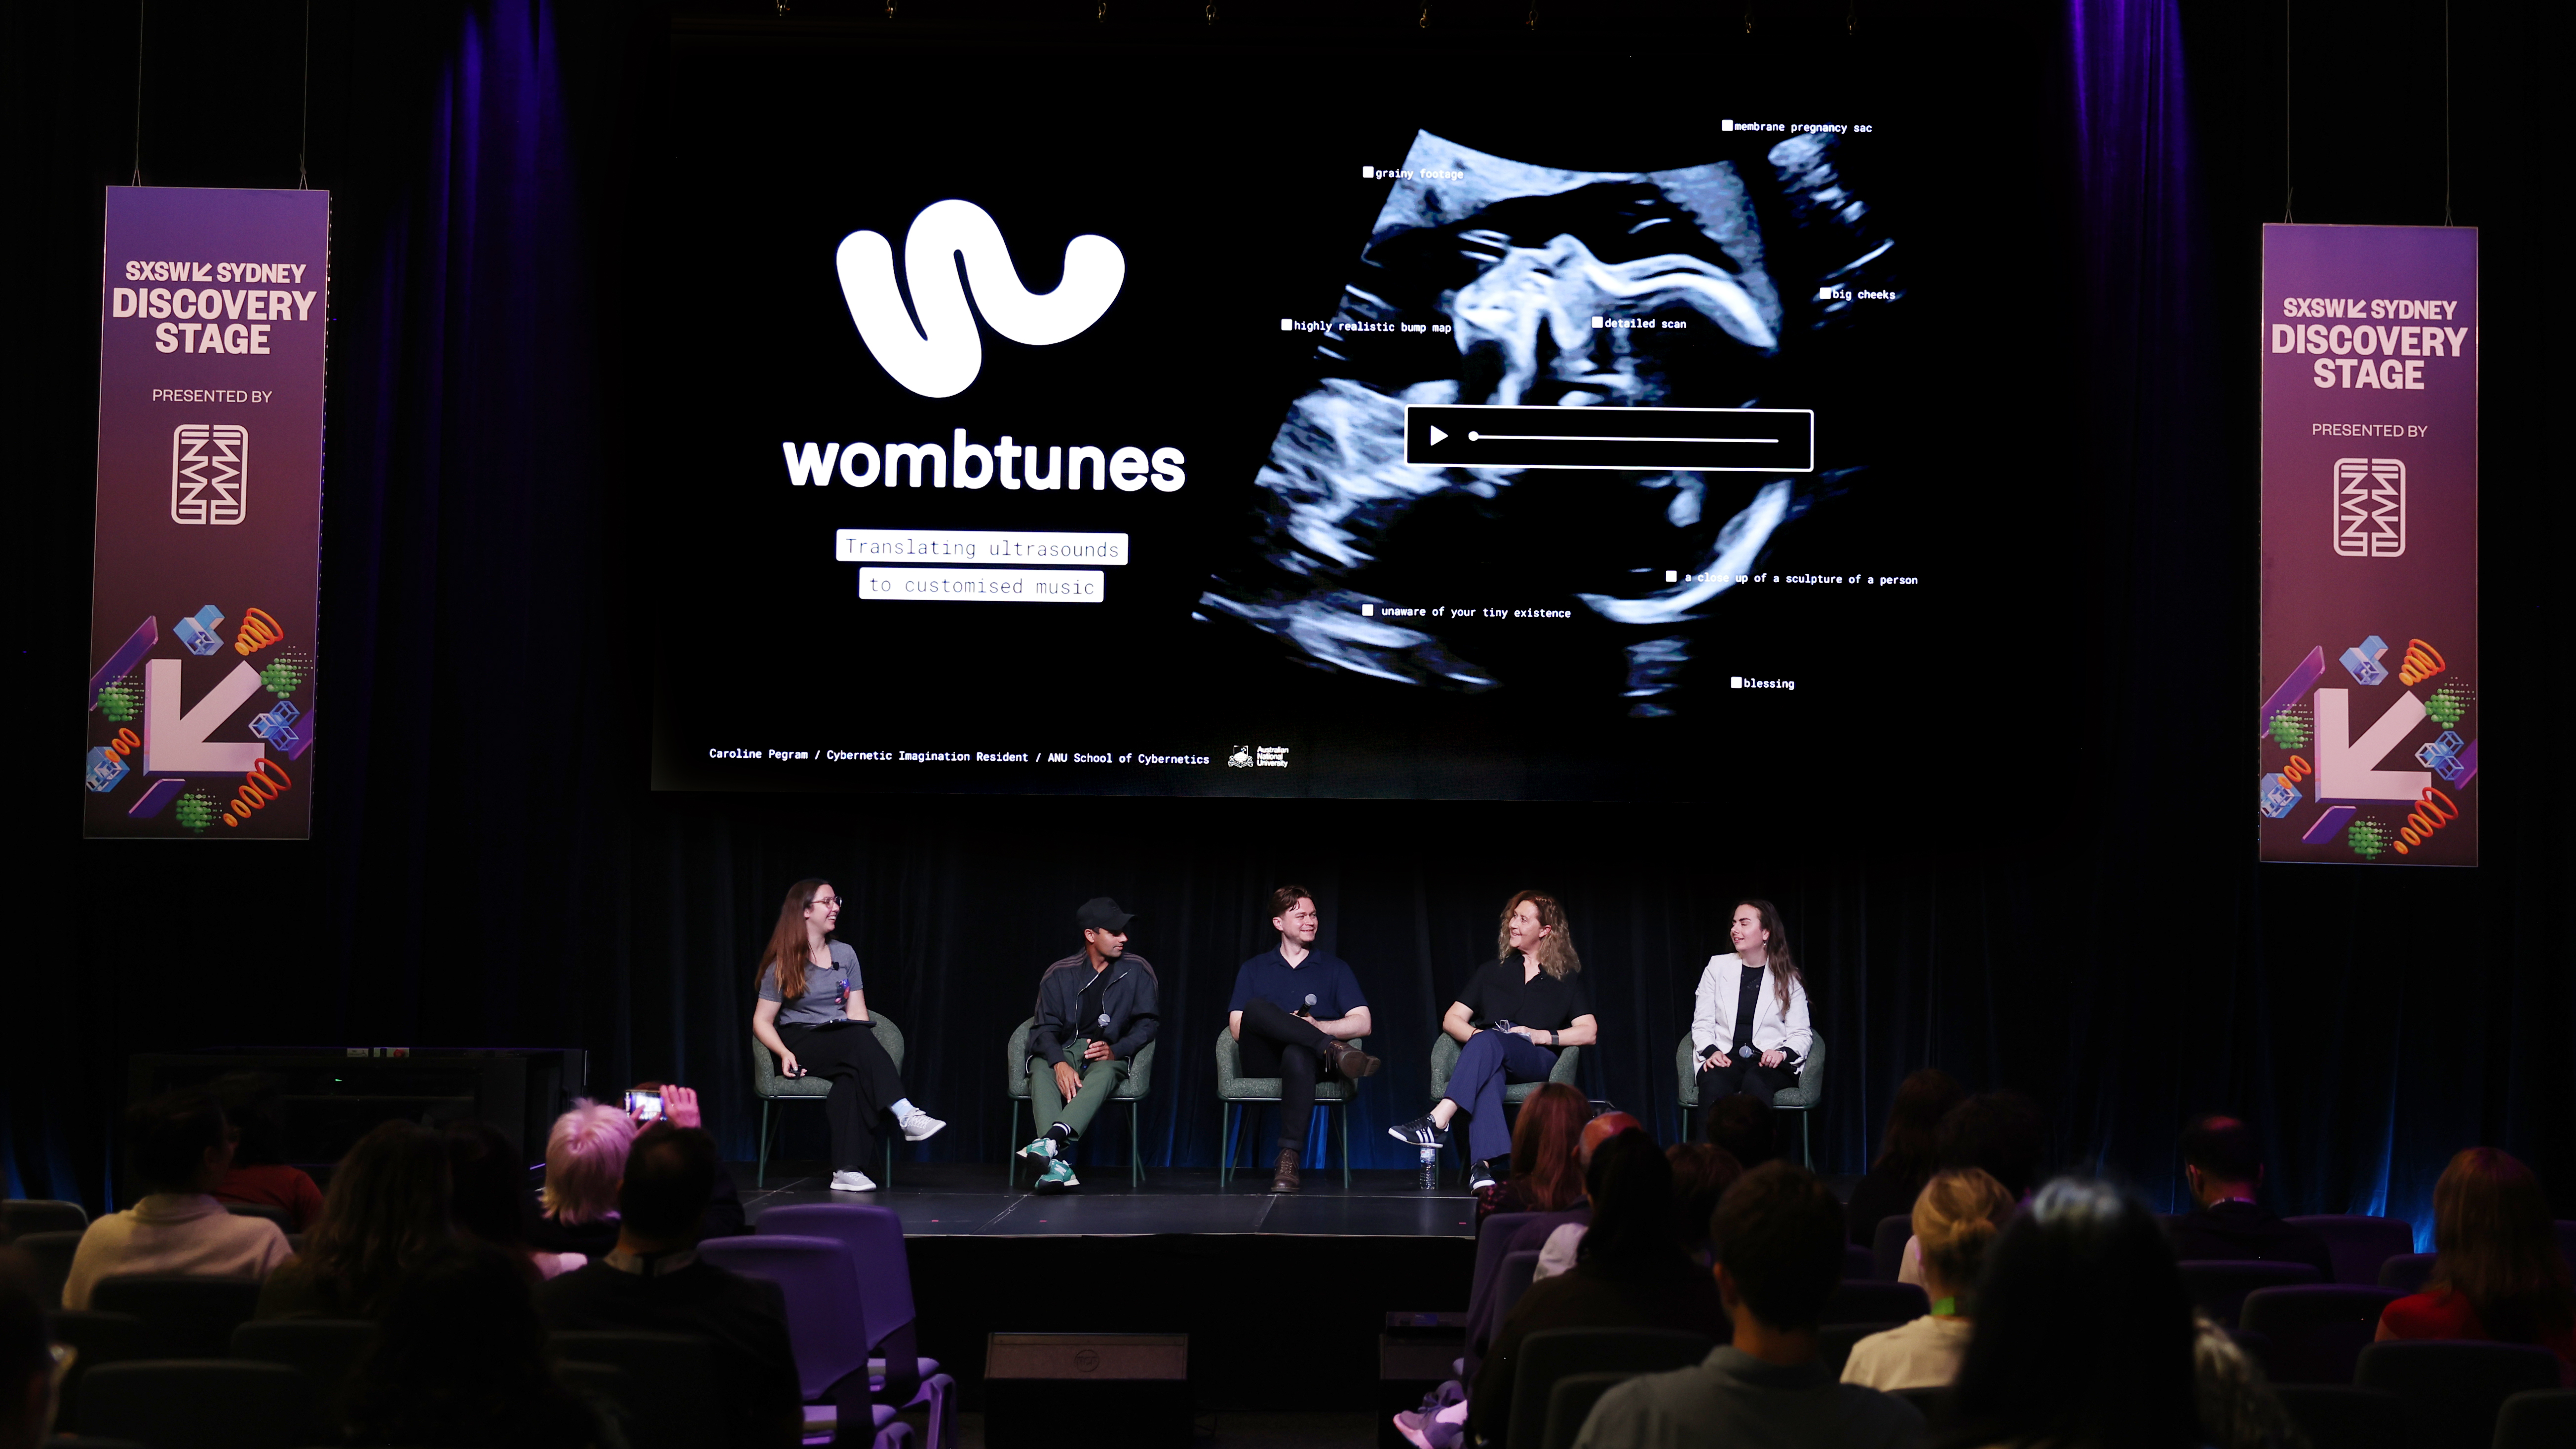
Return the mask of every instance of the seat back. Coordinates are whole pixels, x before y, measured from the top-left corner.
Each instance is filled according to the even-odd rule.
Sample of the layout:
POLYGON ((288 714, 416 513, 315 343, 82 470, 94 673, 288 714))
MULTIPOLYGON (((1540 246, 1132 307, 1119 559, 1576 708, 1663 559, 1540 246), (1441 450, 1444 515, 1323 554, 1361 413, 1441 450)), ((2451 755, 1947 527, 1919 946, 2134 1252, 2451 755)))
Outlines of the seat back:
POLYGON ((48 1307, 61 1303, 73 1259, 85 1230, 72 1229, 38 1232, 19 1237, 13 1246, 27 1253, 34 1263, 38 1277, 37 1290, 48 1307))
POLYGON ((1788 1110, 1812 1110, 1820 1103, 1825 1074, 1827 1043, 1822 1033, 1811 1032, 1809 1048, 1793 1086, 1776 1092, 1771 1100, 1774 1108, 1788 1110))
POLYGON ((559 1331, 550 1335, 551 1346, 566 1361, 609 1367, 614 1375, 599 1386, 620 1411, 630 1449, 705 1449, 726 1442, 729 1428, 716 1408, 718 1396, 710 1365, 712 1341, 697 1335, 631 1331, 559 1331))
MULTIPOLYGON (((1924 1418, 1927 1424, 1938 1428, 1947 1415, 1952 1390, 1949 1386, 1911 1388, 1893 1391, 1894 1395, 1913 1405, 1924 1418)), ((2311 1449, 2322 1449, 2321 1445, 2311 1449)))
POLYGON ((2499 1410, 2506 1399, 2525 1390, 2558 1388, 2558 1360, 2549 1350, 2535 1345, 2469 1341, 2389 1341, 2371 1343, 2359 1355, 2355 1378, 2356 1386, 2390 1391, 2403 1401, 2403 1424, 2409 1449, 2490 1449, 2499 1410))
POLYGON ((1556 1379, 1549 1393, 1541 1449, 1572 1449, 1591 1410, 1609 1389, 1640 1374, 1636 1369, 1591 1370, 1567 1374, 1556 1379))
POLYGON ((259 1281, 247 1278, 166 1274, 115 1275, 100 1280, 92 1289, 91 1306, 102 1311, 132 1314, 143 1321, 154 1358, 223 1359, 229 1354, 232 1331, 253 1316, 260 1289, 259 1281))
POLYGON ((836 1238, 758 1234, 751 1236, 704 1240, 699 1247, 700 1258, 728 1270, 777 1282, 785 1299, 789 1332, 794 1343, 801 1392, 806 1402, 817 1403, 832 1397, 834 1387, 853 1372, 865 1375, 869 1347, 863 1315, 849 1310, 863 1301, 852 1259, 836 1238))
POLYGON ((2576 1442, 2576 1389, 2526 1390, 2509 1397, 2499 1411, 2493 1449, 2562 1449, 2576 1442))
POLYGON ((2317 1273, 2311 1265, 2261 1260, 2186 1260, 2178 1264, 2188 1290, 2201 1310, 2221 1326, 2237 1326, 2244 1298, 2255 1289, 2317 1283, 2317 1273))
POLYGON ((1678 1042, 1675 1053, 1678 1105, 1686 1111, 1697 1109, 1701 1104, 1698 1099, 1696 1080, 1698 1064, 1693 1050, 1694 1042, 1691 1032, 1685 1031, 1678 1042))
POLYGON ((312 1415, 299 1442, 330 1443, 340 1438, 339 1405, 357 1366, 377 1337, 377 1325, 367 1320, 296 1318, 247 1321, 233 1329, 230 1340, 231 1358, 236 1361, 283 1364, 303 1373, 313 1393, 312 1415))
POLYGON ((1025 1019, 1015 1027, 1006 1045, 1006 1090, 1009 1097, 1025 1100, 1030 1096, 1030 1040, 1036 1024, 1035 1016, 1025 1019))
POLYGON ((2434 1269, 2439 1254, 2424 1253, 2399 1255, 2387 1259, 2380 1268, 2377 1280, 2378 1286, 2394 1290, 2402 1295, 2422 1292, 2434 1269))
POLYGON ((1862 1338, 1903 1326, 1898 1322, 1853 1322, 1824 1325, 1818 1330, 1819 1362, 1831 1377, 1839 1379, 1844 1372, 1852 1350, 1862 1338))
POLYGON ((1874 1229, 1872 1253, 1875 1269, 1869 1276, 1876 1281, 1897 1281, 1902 1270, 1904 1249, 1912 1237, 1910 1213, 1883 1217, 1874 1229))
POLYGON ((1497 1338, 1514 1309, 1533 1283, 1540 1250, 1525 1249, 1505 1253, 1494 1287, 1494 1306, 1491 1332, 1497 1338))
POLYGON ((2346 1385, 2276 1384, 2273 1391, 2285 1411, 2307 1437, 2312 1449, 2403 1449, 2402 1402, 2389 1392, 2346 1385))
POLYGON ((1837 1287, 1825 1306, 1819 1322, 1825 1325, 1856 1323, 1898 1324, 1929 1314, 1929 1299, 1922 1287, 1901 1282, 1847 1280, 1837 1287))
POLYGON ((225 1207, 228 1213, 233 1216, 261 1218, 276 1224, 281 1233, 294 1232, 296 1226, 290 1213, 284 1208, 265 1204, 227 1203, 225 1207))
POLYGON ((2270 1343, 2266 1369, 2275 1383, 2351 1384, 2360 1349, 2374 1339, 2381 1311, 2399 1296, 2392 1290, 2344 1284, 2262 1286, 2244 1296, 2239 1320, 2246 1331, 2261 1334, 2270 1343))
POLYGON ((1471 1322, 1476 1320, 1483 1301, 1492 1290, 1492 1282, 1499 1270, 1509 1241, 1519 1228, 1540 1215, 1532 1212, 1497 1212, 1488 1216, 1478 1225, 1475 1254, 1470 1282, 1468 1315, 1471 1322))
POLYGON ((1569 1374, 1607 1370, 1639 1374, 1682 1368, 1701 1362, 1715 1345, 1707 1337, 1694 1333, 1640 1328, 1562 1328, 1532 1332, 1521 1340, 1515 1369, 1505 1449, 1539 1449, 1545 1433, 1549 1404, 1556 1382, 1569 1374))
POLYGON ((82 1382, 90 1370, 104 1364, 151 1358, 150 1339, 143 1321, 130 1314, 102 1312, 94 1310, 59 1310, 52 1315, 52 1332, 57 1341, 78 1351, 60 1386, 58 1422, 62 1430, 80 1430, 79 1404, 82 1382))
MULTIPOLYGON (((1247 1077, 1243 1075, 1240 1043, 1229 1028, 1217 1030, 1214 1051, 1217 1070, 1217 1095, 1220 1100, 1247 1101, 1277 1100, 1285 1083, 1278 1077, 1247 1077)), ((1349 1099, 1351 1084, 1339 1077, 1331 1077, 1317 1084, 1317 1102, 1342 1101, 1349 1099)), ((1352 1049, 1366 1051, 1366 1037, 1348 1038, 1343 1044, 1352 1049)))
POLYGON ((756 1234, 802 1236, 831 1239, 841 1244, 857 1271, 867 1339, 872 1349, 897 1329, 914 1321, 916 1313, 901 1220, 891 1208, 860 1204, 823 1203, 783 1205, 766 1210, 755 1225, 756 1234))
POLYGON ((2333 1214, 2297 1216, 2284 1221, 2314 1233, 2326 1243, 2335 1269, 2334 1283, 2376 1286, 2381 1265, 2389 1258, 2413 1252, 2415 1231, 2406 1220, 2381 1216, 2333 1214))
POLYGON ((1875 1273, 1875 1257, 1873 1251, 1856 1245, 1846 1244, 1844 1248, 1844 1264, 1842 1277, 1846 1280, 1867 1280, 1873 1278, 1875 1273))
POLYGON ((23 1238, 31 1234, 64 1231, 78 1233, 87 1227, 89 1219, 85 1209, 78 1203, 60 1200, 24 1199, 0 1200, 0 1225, 11 1238, 23 1238))
POLYGON ((101 1365, 85 1375, 81 1431, 131 1441, 157 1449, 292 1449, 313 1418, 314 1390, 304 1374, 288 1366, 259 1362, 156 1359, 101 1365))

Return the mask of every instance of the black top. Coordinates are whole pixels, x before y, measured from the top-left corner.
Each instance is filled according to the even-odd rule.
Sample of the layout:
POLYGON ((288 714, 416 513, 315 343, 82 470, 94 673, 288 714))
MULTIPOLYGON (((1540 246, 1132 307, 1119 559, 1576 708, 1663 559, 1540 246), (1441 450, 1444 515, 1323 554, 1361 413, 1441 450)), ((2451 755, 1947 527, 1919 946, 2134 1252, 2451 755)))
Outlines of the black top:
POLYGON ((1481 1029, 1501 1020, 1541 1031, 1560 1030, 1593 1011, 1579 971, 1560 979, 1540 970, 1533 979, 1524 981, 1525 957, 1515 951, 1501 960, 1482 964, 1470 976, 1455 999, 1470 1007, 1472 1024, 1481 1029))
POLYGON ((1741 970, 1738 998, 1733 1019, 1734 1040, 1726 1045, 1731 1056, 1745 1057, 1745 1051, 1752 1043, 1754 1018, 1758 1008, 1759 996, 1767 971, 1766 966, 1744 965, 1741 970))
POLYGON ((2286 1223, 2261 1205, 2235 1199, 2191 1211, 2170 1224, 2178 1259, 2278 1261, 2307 1264, 2317 1269, 2320 1283, 2335 1282, 2333 1258, 2323 1239, 2311 1231, 2286 1223))
POLYGON ((1087 1039, 1104 1039, 1105 1030, 1100 1023, 1102 1004, 1108 972, 1101 970, 1093 973, 1090 981, 1083 986, 1078 998, 1078 1013, 1075 1025, 1078 1034, 1087 1039))
POLYGON ((532 1290, 535 1309, 551 1331, 642 1331, 698 1335, 711 1341, 708 1365, 728 1449, 775 1449, 801 1420, 801 1392, 781 1292, 775 1284, 737 1274, 702 1261, 660 1276, 644 1277, 597 1263, 541 1284, 532 1290))

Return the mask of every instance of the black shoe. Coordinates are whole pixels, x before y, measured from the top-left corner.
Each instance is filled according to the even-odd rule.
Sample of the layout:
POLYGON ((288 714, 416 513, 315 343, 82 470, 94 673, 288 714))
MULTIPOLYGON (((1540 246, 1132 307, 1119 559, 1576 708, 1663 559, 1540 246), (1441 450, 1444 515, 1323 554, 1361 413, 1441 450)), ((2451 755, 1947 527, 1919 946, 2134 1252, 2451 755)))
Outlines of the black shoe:
POLYGON ((1471 1169, 1469 1176, 1469 1190, 1476 1191, 1494 1185, 1500 1177, 1491 1159, 1476 1162, 1471 1169))
POLYGON ((1399 1141, 1417 1147, 1444 1148, 1449 1145, 1451 1135, 1448 1129, 1437 1126, 1431 1117, 1427 1115, 1388 1129, 1389 1135, 1399 1141))

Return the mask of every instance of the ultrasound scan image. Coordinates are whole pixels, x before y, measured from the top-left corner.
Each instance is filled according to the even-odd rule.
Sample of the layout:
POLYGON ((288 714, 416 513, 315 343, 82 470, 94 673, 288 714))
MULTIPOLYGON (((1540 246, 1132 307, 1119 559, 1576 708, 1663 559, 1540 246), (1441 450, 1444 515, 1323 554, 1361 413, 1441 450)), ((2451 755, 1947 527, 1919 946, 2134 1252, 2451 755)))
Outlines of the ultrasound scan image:
POLYGON ((1719 599, 1812 505, 1842 489, 1861 461, 1820 452, 1817 472, 1800 475, 1428 466, 1403 461, 1406 404, 1726 408, 1815 405, 1811 397, 1775 397, 1800 349, 1855 321, 1850 302, 1818 302, 1824 289, 1883 289, 1891 242, 1837 176, 1832 135, 1791 135, 1741 171, 1734 161, 1639 173, 1569 171, 1509 161, 1418 132, 1317 354, 1316 382, 1291 407, 1260 472, 1258 548, 1203 592, 1197 617, 1261 629, 1313 666, 1436 690, 1482 692, 1512 681, 1511 633, 1383 614, 1390 607, 1453 599, 1569 610, 1602 658, 1592 677, 1618 681, 1625 714, 1666 715, 1719 599))

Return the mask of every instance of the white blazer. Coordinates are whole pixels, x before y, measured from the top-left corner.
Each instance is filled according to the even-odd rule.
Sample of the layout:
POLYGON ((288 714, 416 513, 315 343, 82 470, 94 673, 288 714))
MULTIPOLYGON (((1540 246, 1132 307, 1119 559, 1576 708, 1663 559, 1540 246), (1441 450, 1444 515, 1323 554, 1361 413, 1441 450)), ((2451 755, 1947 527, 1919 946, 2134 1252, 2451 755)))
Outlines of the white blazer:
MULTIPOLYGON (((1692 1035, 1695 1059, 1714 1047, 1723 1049, 1734 1040, 1736 1007, 1743 963, 1735 953, 1712 956, 1696 988, 1692 1035)), ((1811 1038, 1808 1004, 1802 981, 1792 981, 1788 1009, 1784 1015, 1778 1003, 1775 974, 1767 969, 1759 993, 1750 1039, 1756 1051, 1785 1050, 1802 1061, 1808 1055, 1811 1038)))

